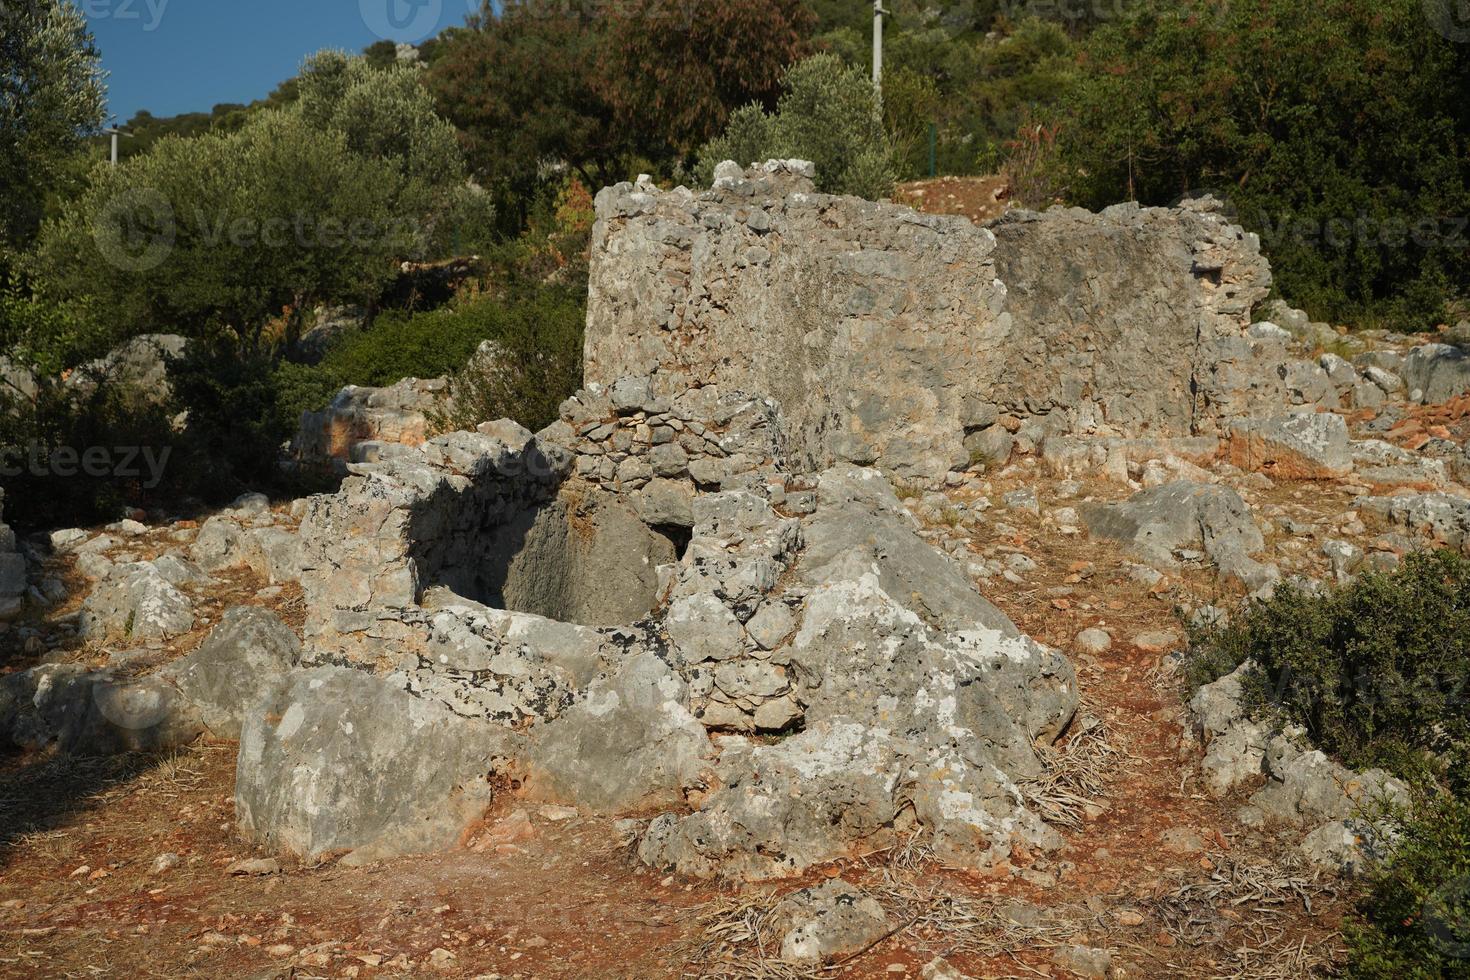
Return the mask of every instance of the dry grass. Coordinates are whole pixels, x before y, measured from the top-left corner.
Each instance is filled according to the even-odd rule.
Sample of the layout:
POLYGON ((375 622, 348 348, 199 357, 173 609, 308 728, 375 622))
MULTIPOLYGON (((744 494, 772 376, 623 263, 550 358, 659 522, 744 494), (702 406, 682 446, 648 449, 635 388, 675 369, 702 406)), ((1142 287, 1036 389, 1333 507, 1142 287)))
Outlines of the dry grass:
POLYGON ((1102 800, 1110 782, 1127 771, 1126 762, 1130 757, 1120 745, 1119 736, 1104 722, 1084 708, 1080 713, 1076 729, 1059 746, 1043 746, 1038 750, 1043 767, 1042 775, 1020 785, 1026 803, 1048 822, 1069 829, 1082 830, 1087 807, 1102 800))
POLYGON ((701 907, 697 915, 698 937, 684 952, 689 968, 685 975, 706 980, 737 978, 756 980, 808 980, 832 976, 897 937, 903 936, 905 946, 921 949, 929 956, 971 955, 989 958, 1008 958, 1027 974, 1037 971, 1017 957, 1023 953, 1045 952, 1067 944, 1081 931, 1097 925, 1097 916, 1081 905, 1062 905, 1044 908, 998 897, 957 894, 952 882, 934 873, 926 836, 916 833, 891 849, 867 857, 852 869, 852 880, 865 880, 864 891, 883 906, 892 927, 877 941, 823 965, 797 965, 779 961, 780 938, 772 927, 773 913, 786 895, 761 893, 719 898, 701 907))
POLYGON ((720 897, 700 908, 696 917, 699 932, 696 944, 688 950, 686 958, 691 967, 683 975, 708 980, 736 978, 743 980, 807 980, 829 976, 830 970, 820 967, 802 967, 782 962, 778 959, 780 938, 771 927, 770 920, 782 896, 749 895, 733 897, 720 897))
POLYGON ((1312 943, 1301 932, 1299 918, 1314 915, 1314 900, 1339 897, 1333 880, 1304 870, 1291 863, 1247 862, 1222 853, 1209 855, 1208 862, 1212 867, 1202 879, 1182 884, 1154 897, 1148 904, 1163 925, 1164 931, 1186 947, 1218 946, 1224 955, 1214 976, 1234 980, 1271 980, 1314 975, 1338 960, 1343 952, 1338 935, 1312 943))

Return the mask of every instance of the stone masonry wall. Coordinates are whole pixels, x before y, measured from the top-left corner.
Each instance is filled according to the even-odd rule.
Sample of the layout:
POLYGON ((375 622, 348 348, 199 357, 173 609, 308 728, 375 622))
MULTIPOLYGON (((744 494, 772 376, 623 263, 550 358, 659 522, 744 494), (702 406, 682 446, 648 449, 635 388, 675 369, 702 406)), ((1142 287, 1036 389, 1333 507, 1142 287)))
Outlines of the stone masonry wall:
POLYGON ((775 161, 747 172, 723 164, 712 191, 660 191, 649 183, 621 184, 597 196, 585 361, 587 381, 610 384, 625 376, 652 376, 661 391, 714 382, 771 394, 787 411, 794 454, 810 469, 841 461, 874 463, 902 476, 936 479, 971 462, 966 440, 1007 416, 1043 419, 1047 431, 1171 437, 1214 428, 1189 380, 1202 372, 1203 345, 1218 337, 1244 337, 1252 304, 1265 297, 1271 278, 1257 242, 1209 210, 1116 208, 1099 215, 1077 210, 1012 214, 991 229, 902 207, 814 193, 808 164, 775 161))

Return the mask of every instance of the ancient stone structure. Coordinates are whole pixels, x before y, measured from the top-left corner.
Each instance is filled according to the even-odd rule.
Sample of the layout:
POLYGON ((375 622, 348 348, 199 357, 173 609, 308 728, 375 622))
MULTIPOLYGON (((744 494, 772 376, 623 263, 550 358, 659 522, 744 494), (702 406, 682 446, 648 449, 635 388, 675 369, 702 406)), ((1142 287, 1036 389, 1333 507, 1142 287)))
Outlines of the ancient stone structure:
MULTIPOLYGON (((439 381, 345 391, 327 412, 306 416, 297 457, 335 460, 347 474, 338 491, 278 508, 259 494, 171 535, 145 559, 126 542, 149 529, 127 520, 98 533, 58 530, 49 542, 96 584, 75 618, 88 641, 142 643, 98 668, 40 662, 0 682, 0 742, 79 749, 168 748, 204 732, 240 739, 235 797, 241 829, 271 848, 357 863, 461 844, 505 796, 637 818, 633 852, 648 865, 703 877, 775 878, 921 836, 944 864, 984 869, 1061 844, 1028 790, 1048 776, 1042 750, 1078 724, 1078 683, 1066 658, 1026 636, 976 589, 974 579, 1024 584, 1038 564, 1013 542, 1032 532, 1111 540, 1128 554, 1121 576, 1151 590, 1176 569, 1203 565, 1261 595, 1312 560, 1340 581, 1430 543, 1470 549, 1465 451, 1439 426, 1404 439, 1409 403, 1460 392, 1464 358, 1435 344, 1302 357, 1331 331, 1284 305, 1251 324, 1271 278, 1254 242, 1202 200, 1180 208, 1014 213, 989 226, 813 192, 807 164, 775 162, 746 172, 725 164, 708 193, 622 184, 599 195, 584 389, 538 434, 507 420, 431 437, 427 414, 445 393, 439 381), (162 665, 164 649, 208 621, 194 597, 236 567, 249 566, 274 597, 299 581, 307 610, 302 635, 262 610, 232 609, 190 656, 162 665), (1321 527, 1261 498, 1281 480, 1352 481, 1352 511, 1321 527), (1069 478, 1039 489, 1030 480, 1087 473, 1134 483, 1132 497, 1069 478)), ((1379 773, 1349 774, 1244 710, 1237 676, 1206 688, 1191 709, 1206 742, 1202 780, 1211 793, 1265 780, 1240 817, 1313 827, 1307 856, 1343 868, 1362 857, 1354 805, 1402 789, 1379 773)), ((783 956, 813 962, 885 932, 884 918, 841 881, 801 892, 780 911, 783 956)), ((0 620, 19 611, 28 566, 0 524, 0 620)), ((1078 653, 1103 656, 1116 639, 1100 626, 1077 637, 1078 653)), ((1079 947, 1057 953, 1072 969, 1097 951, 1079 947)))
MULTIPOLYGON (((397 450, 359 467, 336 495, 313 498, 302 526, 309 619, 303 661, 358 675, 322 684, 380 685, 342 710, 366 746, 410 707, 420 723, 497 734, 463 779, 414 788, 416 814, 426 800, 474 797, 489 757, 530 796, 615 812, 635 807, 673 807, 651 827, 640 851, 646 861, 704 875, 735 872, 755 879, 787 874, 918 825, 930 829, 946 858, 970 866, 1003 859, 1012 845, 1054 846, 1058 836, 1021 805, 1016 782, 1040 772, 1032 740, 1057 738, 1077 707, 1076 683, 1065 659, 1028 639, 977 593, 959 566, 923 541, 882 475, 846 464, 817 473, 792 465, 788 424, 775 400, 713 384, 674 393, 633 377, 583 391, 563 406, 562 419, 536 436, 506 421, 397 450), (730 736, 764 732, 794 736, 771 747, 730 736)), ((249 826, 280 845, 303 850, 412 847, 450 838, 464 828, 454 807, 432 834, 416 823, 411 839, 380 823, 381 808, 340 807, 335 831, 306 819, 320 808, 323 783, 279 793, 271 770, 336 751, 298 723, 249 727, 240 784, 250 788, 249 826)), ((273 717, 314 718, 299 677, 275 693, 273 717)))
POLYGON ((1120 206, 1104 212, 1011 213, 989 228, 891 205, 816 194, 803 164, 774 162, 745 174, 725 167, 710 192, 660 191, 648 183, 616 185, 597 196, 586 350, 587 379, 607 384, 628 375, 650 375, 660 393, 712 382, 771 394, 789 414, 793 452, 811 469, 841 461, 874 464, 899 475, 937 479, 972 462, 973 438, 1006 417, 1035 422, 1031 432, 1167 437, 1217 432, 1220 406, 1204 397, 1222 343, 1245 343, 1252 305, 1266 297, 1271 277, 1256 241, 1211 210, 1212 203, 1170 210, 1120 206))

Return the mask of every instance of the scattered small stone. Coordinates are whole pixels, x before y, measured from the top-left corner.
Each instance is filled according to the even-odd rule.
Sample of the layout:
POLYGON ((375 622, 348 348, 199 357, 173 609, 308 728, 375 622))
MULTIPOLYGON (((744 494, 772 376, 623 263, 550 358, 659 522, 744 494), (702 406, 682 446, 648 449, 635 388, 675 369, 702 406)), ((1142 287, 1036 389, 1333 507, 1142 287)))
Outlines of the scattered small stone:
POLYGON ((922 967, 920 977, 924 980, 973 980, 970 976, 960 971, 942 957, 937 957, 922 967))
POLYGON ((1106 950, 1077 945, 1060 948, 1054 955, 1054 963, 1080 976, 1100 980, 1107 977, 1112 963, 1112 955, 1106 950))
POLYGON ((1133 646, 1141 652, 1153 654, 1166 653, 1177 647, 1180 642, 1180 636, 1174 631, 1150 631, 1138 634, 1132 640, 1133 646))
POLYGON ((1081 632, 1074 641, 1076 649, 1080 653, 1095 656, 1108 652, 1111 648, 1113 643, 1112 637, 1107 631, 1100 628, 1093 628, 1081 632))
POLYGON ((1160 842, 1163 849, 1169 853, 1182 855, 1199 853, 1205 849, 1205 843, 1202 837, 1194 831, 1184 827, 1171 827, 1161 835, 1160 842))
POLYGON ((1007 509, 1038 515, 1040 510, 1038 497, 1034 489, 1029 487, 1008 492, 1002 496, 1007 509))
POLYGON ((282 870, 279 861, 274 858, 254 858, 240 860, 233 863, 226 868, 226 873, 233 876, 267 876, 277 874, 282 870))
POLYGON ((156 856, 150 867, 150 874, 157 875, 165 873, 178 866, 181 862, 180 856, 172 852, 167 852, 156 856))
POLYGON ((519 809, 494 823, 474 845, 473 850, 482 853, 488 850, 496 850, 505 846, 535 838, 536 831, 527 812, 519 809))

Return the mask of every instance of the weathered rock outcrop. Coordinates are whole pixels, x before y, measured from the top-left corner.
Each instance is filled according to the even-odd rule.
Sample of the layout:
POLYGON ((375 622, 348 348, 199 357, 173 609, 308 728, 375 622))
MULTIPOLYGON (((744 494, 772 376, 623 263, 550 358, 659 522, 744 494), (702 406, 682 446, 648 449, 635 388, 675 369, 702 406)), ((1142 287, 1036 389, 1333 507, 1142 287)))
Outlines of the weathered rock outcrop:
POLYGON ((896 828, 924 827, 948 861, 975 866, 1005 859, 1012 845, 1051 847, 1061 840, 1022 804, 1017 782, 1040 772, 1033 741, 1057 738, 1077 707, 1076 679, 1063 657, 1025 637, 977 592, 953 560, 925 543, 881 474, 846 464, 817 475, 791 469, 788 428, 777 401, 714 385, 662 395, 648 377, 589 387, 565 404, 561 420, 535 436, 506 421, 402 448, 375 463, 358 465, 337 494, 312 500, 302 529, 308 616, 303 662, 323 665, 311 683, 351 688, 364 710, 330 724, 304 674, 294 674, 246 721, 239 776, 243 825, 269 841, 298 851, 433 846, 468 828, 474 806, 440 805, 432 834, 420 826, 427 801, 479 801, 489 751, 530 797, 610 811, 674 808, 652 824, 639 850, 646 861, 699 874, 785 875, 892 837, 896 828), (479 747, 445 752, 429 783, 394 774, 419 750, 417 732, 379 718, 390 700, 447 739, 479 747), (300 772, 349 755, 371 753, 373 770, 303 783, 300 772), (730 732, 791 735, 778 745, 756 745, 730 732))
POLYGON ((216 737, 239 739, 243 720, 267 691, 300 661, 301 641, 272 612, 249 606, 229 609, 197 651, 163 669, 159 675, 174 686, 197 711, 205 725, 216 737))
POLYGON ((353 669, 324 667, 288 675, 245 720, 237 769, 236 805, 240 827, 271 846, 312 857, 331 851, 361 850, 360 860, 453 847, 494 798, 489 781, 514 734, 506 729, 457 716, 443 706, 417 698, 391 682, 353 669))
POLYGON ((1173 567, 1182 559, 1210 559, 1223 575, 1234 577, 1252 589, 1265 587, 1280 577, 1275 569, 1257 562, 1252 556, 1264 548, 1264 537, 1240 494, 1226 487, 1181 481, 1147 490, 1122 503, 1085 505, 1081 513, 1092 535, 1120 542, 1145 561, 1163 567, 1173 567))
POLYGON ((1200 688, 1188 705, 1207 747, 1202 769, 1206 789, 1217 798, 1244 785, 1256 789, 1237 817, 1248 826, 1281 825, 1312 828, 1298 849, 1311 862, 1336 872, 1355 873, 1370 860, 1380 860, 1387 854, 1392 834, 1387 806, 1402 808, 1409 804, 1408 786, 1379 769, 1354 772, 1328 759, 1323 752, 1303 747, 1304 732, 1289 725, 1284 729, 1253 709, 1247 694, 1248 678, 1257 668, 1249 661, 1228 675, 1200 688))
POLYGON ((442 408, 448 392, 448 382, 442 378, 424 380, 409 378, 383 388, 347 386, 323 410, 304 413, 291 447, 292 456, 303 462, 322 463, 331 461, 360 462, 373 458, 380 451, 382 444, 421 445, 431 434, 430 414, 442 408))
POLYGON ((36 750, 52 748, 81 755, 101 755, 132 751, 155 751, 179 747, 193 741, 206 727, 191 704, 170 684, 158 677, 130 678, 112 670, 95 671, 79 665, 45 665, 0 678, 0 745, 36 750))
POLYGON ((1460 348, 1442 344, 1430 344, 1413 349, 1404 360, 1402 371, 1404 381, 1411 399, 1427 403, 1440 403, 1470 392, 1470 355, 1460 348))
POLYGON ((802 165, 772 163, 698 194, 623 183, 600 193, 593 245, 586 359, 587 380, 609 384, 625 375, 652 375, 658 392, 714 383, 770 393, 786 409, 794 451, 810 469, 845 460, 932 480, 971 462, 965 436, 992 426, 1000 415, 1044 420, 1045 431, 1170 436, 1217 430, 1219 418, 1205 415, 1193 382, 1208 372, 1207 347, 1214 338, 1244 339, 1252 304, 1264 298, 1271 278, 1256 241, 1202 204, 1201 210, 1118 207, 1099 215, 1076 210, 1010 214, 989 229, 896 206, 814 193, 802 165))
POLYGON ((1351 473, 1354 467, 1347 424, 1341 416, 1328 413, 1298 413, 1266 419, 1240 419, 1231 421, 1228 426, 1230 435, 1229 456, 1231 462, 1242 469, 1263 472, 1277 479, 1308 480, 1338 479, 1351 473))
POLYGON ((188 346, 187 338, 169 334, 146 334, 130 338, 99 359, 79 366, 66 377, 66 384, 75 390, 90 391, 100 384, 127 389, 141 396, 152 404, 166 405, 170 396, 169 361, 185 356, 188 346))

